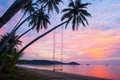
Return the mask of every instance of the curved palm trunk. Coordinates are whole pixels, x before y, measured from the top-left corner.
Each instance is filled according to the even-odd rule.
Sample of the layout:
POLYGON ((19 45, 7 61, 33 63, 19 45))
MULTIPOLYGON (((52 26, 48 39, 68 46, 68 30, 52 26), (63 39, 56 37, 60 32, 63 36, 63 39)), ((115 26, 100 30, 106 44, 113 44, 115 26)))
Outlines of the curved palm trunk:
POLYGON ((11 6, 3 15, 0 19, 0 28, 10 20, 17 12, 31 1, 32 0, 15 0, 15 1, 11 6))
POLYGON ((5 54, 12 46, 13 48, 13 46, 16 42, 18 40, 23 36, 28 33, 28 32, 32 30, 32 28, 29 29, 22 34, 14 41, 13 42, 11 45, 9 45, 5 51, 5 54))
POLYGON ((20 23, 21 22, 25 15, 23 13, 23 15, 20 19, 12 30, 10 34, 12 34, 17 27, 20 23))
POLYGON ((30 16, 28 17, 24 20, 13 30, 12 31, 9 36, 4 42, 1 46, 0 44, 0 53, 2 51, 6 44, 15 33, 20 27, 23 23, 25 23, 30 16))
POLYGON ((5 64, 3 61, 0 66, 0 73, 1 73, 3 68, 5 64))
MULTIPOLYGON (((22 20, 25 15, 23 15, 15 26, 12 30, 10 34, 12 34, 16 29, 19 24, 22 20)), ((7 40, 9 37, 8 35, 7 40)), ((9 40, 8 39, 8 41, 9 41, 9 40)), ((1 47, 1 46, 0 45, 0 47, 1 47)))
MULTIPOLYGON (((5 40, 4 43, 0 46, 0 51, 2 51, 3 48, 5 47, 6 44, 15 33, 16 31, 30 17, 27 18, 23 21, 22 22, 21 21, 23 19, 24 15, 21 18, 18 23, 15 26, 11 32, 10 36, 5 40), (21 23, 20 22, 21 22, 21 23), (19 24, 20 23, 20 24, 19 24)), ((2 70, 4 67, 5 63, 3 62, 0 65, 0 74, 2 70)), ((4 53, 6 53, 9 50, 9 48, 11 48, 12 47, 12 45, 7 48, 7 50, 4 53)), ((19 38, 22 37, 24 34, 27 33, 27 31, 17 38, 19 38)), ((17 39, 16 42, 18 39, 17 39)), ((29 30, 28 30, 29 31, 29 30)), ((14 43, 15 43, 15 42, 14 43)))
POLYGON ((24 18, 25 14, 23 14, 19 21, 17 23, 14 28, 11 32, 13 32, 15 30, 22 20, 24 18))
POLYGON ((65 21, 60 24, 54 27, 48 31, 41 35, 36 38, 29 43, 20 50, 20 53, 22 53, 25 49, 38 40, 43 37, 57 28, 61 26, 67 22, 68 21, 65 21))

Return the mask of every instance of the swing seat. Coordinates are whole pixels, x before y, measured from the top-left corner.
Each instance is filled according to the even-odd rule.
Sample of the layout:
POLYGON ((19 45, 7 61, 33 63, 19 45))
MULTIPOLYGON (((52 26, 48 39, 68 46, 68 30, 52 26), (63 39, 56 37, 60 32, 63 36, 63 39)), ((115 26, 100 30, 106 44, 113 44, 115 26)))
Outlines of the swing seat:
POLYGON ((63 71, 63 69, 53 69, 53 71, 63 71))

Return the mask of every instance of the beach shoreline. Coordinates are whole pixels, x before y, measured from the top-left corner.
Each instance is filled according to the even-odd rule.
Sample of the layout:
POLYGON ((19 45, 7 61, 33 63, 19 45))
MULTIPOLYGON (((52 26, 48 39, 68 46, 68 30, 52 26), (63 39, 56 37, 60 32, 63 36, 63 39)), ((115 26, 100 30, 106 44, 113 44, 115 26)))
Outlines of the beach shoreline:
POLYGON ((23 67, 19 67, 21 68, 29 73, 32 73, 39 76, 38 77, 40 76, 41 79, 41 76, 45 78, 42 80, 111 80, 113 79, 100 78, 88 76, 79 75, 73 74, 62 72, 53 71, 47 70, 38 69, 23 67))

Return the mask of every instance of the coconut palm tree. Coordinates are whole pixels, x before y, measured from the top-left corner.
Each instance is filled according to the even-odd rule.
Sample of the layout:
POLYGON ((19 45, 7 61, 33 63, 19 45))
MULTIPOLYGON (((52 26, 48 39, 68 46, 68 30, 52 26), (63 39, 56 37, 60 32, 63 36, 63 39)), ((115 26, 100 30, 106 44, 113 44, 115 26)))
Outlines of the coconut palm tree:
POLYGON ((72 24, 72 28, 73 30, 77 30, 79 26, 79 24, 82 24, 84 27, 87 23, 88 26, 88 22, 86 18, 87 17, 91 16, 90 13, 88 13, 86 9, 87 7, 90 3, 84 3, 86 4, 81 3, 81 0, 74 0, 76 1, 71 0, 68 6, 68 8, 62 10, 62 12, 66 12, 63 14, 63 17, 61 19, 63 22, 60 24, 54 27, 43 34, 39 36, 33 40, 21 49, 20 52, 23 52, 25 49, 38 40, 43 37, 57 28, 63 25, 64 24, 66 24, 67 27, 68 22, 69 24, 71 20, 72 24), (67 19, 68 20, 64 21, 63 20, 67 19))
POLYGON ((31 1, 32 0, 15 0, 15 1, 3 15, 4 16, 0 17, 0 28, 10 20, 17 12, 31 1))
MULTIPOLYGON (((52 5, 52 10, 50 9, 47 10, 50 11, 51 11, 54 9, 53 6, 57 7, 57 10, 59 10, 58 6, 60 2, 63 2, 60 0, 56 1, 56 0, 55 1, 51 1, 51 2, 50 1, 46 1, 46 5, 44 1, 42 1, 42 2, 39 0, 40 1, 36 1, 40 3, 41 2, 42 6, 41 5, 40 9, 36 8, 37 9, 39 10, 36 10, 35 12, 35 7, 33 6, 36 6, 36 3, 33 4, 32 1, 27 5, 23 8, 23 11, 25 11, 24 14, 29 13, 30 17, 28 18, 29 24, 29 26, 33 26, 31 28, 22 34, 21 35, 18 39, 20 38, 27 33, 33 29, 34 29, 38 32, 40 31, 38 30, 45 28, 43 29, 47 29, 48 25, 49 24, 50 24, 49 18, 49 14, 45 14, 45 10, 46 6, 49 6, 50 6, 51 8, 50 3, 52 5), (45 6, 43 6, 43 2, 45 5, 45 6), (47 4, 48 2, 49 4, 47 4)), ((13 44, 11 44, 6 50, 7 52, 9 48, 13 45, 15 41, 14 40, 13 44)))
POLYGON ((44 7, 49 10, 47 11, 49 12, 54 10, 58 13, 59 13, 59 9, 58 5, 62 2, 64 1, 61 0, 37 0, 37 2, 38 2, 44 7))
POLYGON ((32 0, 28 3, 28 4, 23 7, 22 10, 24 15, 29 14, 30 15, 34 13, 35 11, 35 6, 37 6, 37 4, 32 2, 32 0))
MULTIPOLYGON (((10 40, 9 40, 5 46, 7 46, 5 48, 7 48, 12 42, 13 44, 13 41, 17 39, 19 36, 14 34, 10 40)), ((17 40, 13 46, 12 45, 11 49, 15 49, 16 48, 17 49, 20 44, 21 46, 22 42, 19 40, 17 40)), ((1 36, 0 40, 0 44, 1 44, 5 41, 3 40, 7 40, 5 39, 11 34, 7 33, 5 35, 1 36)), ((2 49, 4 50, 6 49, 2 49)), ((3 52, 3 51, 2 50, 2 52, 3 52)), ((2 54, 2 53, 1 52, 1 54, 2 54)))
POLYGON ((41 9, 40 9, 35 12, 34 11, 34 15, 33 13, 29 19, 28 18, 29 24, 30 27, 31 25, 32 29, 34 29, 38 32, 40 31, 38 30, 44 29, 42 28, 47 29, 48 25, 49 24, 50 24, 49 18, 50 20, 50 18, 48 14, 47 15, 42 7, 41 9))
MULTIPOLYGON (((19 10, 23 8, 24 7, 27 11, 28 6, 26 9, 25 7, 29 2, 29 4, 34 0, 15 0, 15 1, 3 15, 4 16, 0 17, 0 28, 10 20, 19 10)), ((63 1, 61 0, 38 0, 38 3, 39 1, 41 5, 41 3, 45 4, 49 11, 55 9, 57 13, 58 11, 59 13, 58 6, 59 2, 63 1)), ((29 7, 30 7, 30 6, 29 5, 29 7)))
MULTIPOLYGON (((34 6, 37 5, 34 3, 33 5, 32 0, 30 2, 22 8, 22 11, 24 11, 23 15, 20 20, 18 22, 12 30, 10 34, 10 36, 8 36, 8 38, 6 38, 6 40, 0 45, 0 51, 2 51, 2 50, 5 47, 5 45, 9 40, 15 33, 20 28, 21 25, 24 24, 30 18, 30 15, 35 11, 34 6), (25 19, 22 21, 22 20, 26 14, 26 13, 29 13, 29 16, 25 19), (22 21, 22 22, 21 22, 22 21)), ((31 29, 30 30, 31 30, 31 29)))
MULTIPOLYGON (((46 7, 42 5, 43 6, 39 9, 35 11, 34 6, 35 5, 37 4, 35 3, 33 4, 31 0, 28 4, 29 5, 27 5, 22 9, 25 9, 26 12, 25 13, 29 12, 30 13, 34 13, 29 16, 18 25, 17 26, 11 33, 11 34, 0 47, 0 52, 5 46, 5 45, 12 36, 19 28, 19 27, 29 19, 30 23, 30 25, 34 26, 31 28, 36 29, 34 28, 35 26, 38 33, 39 31, 39 26, 41 26, 40 30, 44 25, 44 28, 47 28, 47 24, 45 23, 51 23, 46 19, 50 17, 46 14, 45 15, 43 10, 46 8, 46 7), (46 20, 41 20, 44 18, 46 20), (34 16, 35 18, 33 18, 34 16), (36 20, 34 19, 36 18, 36 20), (38 15, 40 16, 37 16, 38 15), (44 16, 46 17, 43 17, 44 16), (46 21, 48 22, 45 22, 46 21)), ((49 7, 49 6, 53 8, 52 9, 53 10, 54 9, 58 10, 59 8, 58 9, 59 2, 62 0, 56 0, 58 1, 54 0, 56 1, 52 0, 54 1, 48 0, 50 1, 46 0, 46 3, 48 3, 50 4, 47 4, 45 5, 49 7), (53 6, 50 6, 51 5, 53 6)), ((44 3, 45 4, 45 3, 43 0, 40 4, 40 1, 40 0, 39 1, 40 5, 41 4, 44 3)), ((50 12, 51 9, 48 9, 50 12)), ((28 32, 27 30, 25 33, 28 32)), ((29 31, 31 30, 30 28, 29 31)))
MULTIPOLYGON (((22 55, 20 54, 16 54, 14 53, 18 53, 18 46, 22 44, 23 43, 19 40, 16 41, 14 45, 10 48, 10 50, 5 53, 7 54, 4 54, 4 49, 5 51, 7 47, 15 40, 16 40, 17 37, 18 39, 18 35, 13 35, 12 37, 7 43, 3 49, 0 53, 0 73, 3 68, 3 67, 7 67, 5 66, 9 61, 8 61, 11 57, 11 60, 16 60, 16 58, 18 58, 22 55), (19 56, 18 57, 18 55, 19 55, 19 56), (7 63, 6 62, 7 60, 7 63)), ((1 44, 1 43, 5 42, 3 41, 6 40, 6 38, 11 34, 8 33, 6 34, 2 36, 1 35, 0 42, 0 46, 1 44)), ((15 63, 17 61, 11 61, 15 63)))
POLYGON ((39 31, 39 30, 43 29, 47 29, 48 25, 49 24, 50 24, 49 18, 50 19, 47 13, 46 15, 43 8, 42 8, 39 10, 34 12, 34 14, 32 14, 28 20, 29 21, 29 25, 31 28, 30 29, 26 31, 17 38, 16 39, 16 40, 14 40, 12 44, 9 46, 8 47, 5 52, 9 50, 15 43, 16 42, 17 42, 17 40, 18 40, 27 33, 33 29, 35 29, 38 33, 39 31))
MULTIPOLYGON (((31 2, 33 1, 31 0, 29 3, 22 8, 23 15, 20 19, 16 25, 13 30, 13 32, 15 28, 16 30, 16 28, 20 23, 24 17, 27 13, 30 15, 35 11, 34 6, 36 6, 36 4, 31 2)), ((12 31, 11 30, 11 32, 12 32, 12 31)))
MULTIPOLYGON (((15 32, 16 32, 17 28, 19 28, 24 22, 27 21, 27 19, 29 19, 30 17, 35 12, 35 6, 37 6, 37 4, 32 2, 32 0, 26 5, 22 9, 23 15, 12 31, 11 31, 11 33, 10 33, 11 35, 6 39, 6 42, 3 42, 6 43, 12 37, 12 35, 14 35, 15 32), (24 18, 24 17, 27 13, 30 16, 26 18, 25 20, 22 21, 23 18, 24 18), (21 24, 21 23, 23 23, 21 24), (22 21, 22 22, 21 22, 22 21), (21 22, 21 23, 20 22, 21 22)), ((24 33, 21 34, 17 39, 13 41, 13 43, 7 47, 7 49, 5 50, 6 53, 15 44, 16 41, 19 40, 21 37, 33 29, 31 28, 25 31, 24 33)))
POLYGON ((72 29, 75 30, 77 30, 80 24, 83 24, 81 25, 86 26, 86 23, 88 26, 88 22, 86 18, 86 17, 90 17, 92 15, 89 13, 88 12, 86 9, 89 4, 90 6, 90 3, 87 3, 83 4, 82 5, 81 0, 76 0, 74 3, 73 0, 71 0, 68 6, 68 8, 62 10, 62 12, 66 13, 62 16, 61 21, 62 19, 62 21, 66 19, 68 20, 66 23, 66 28, 67 26, 71 21, 72 25, 72 29))

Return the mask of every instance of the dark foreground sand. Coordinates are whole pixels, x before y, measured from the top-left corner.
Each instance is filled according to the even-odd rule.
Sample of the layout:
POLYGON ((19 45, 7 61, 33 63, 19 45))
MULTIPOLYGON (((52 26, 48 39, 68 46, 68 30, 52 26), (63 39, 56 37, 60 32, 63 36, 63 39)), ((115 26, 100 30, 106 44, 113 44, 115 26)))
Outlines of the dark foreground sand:
POLYGON ((41 80, 44 80, 110 80, 112 79, 107 79, 103 78, 105 79, 101 78, 91 77, 87 76, 77 75, 71 74, 60 72, 51 71, 47 70, 42 70, 29 68, 21 67, 21 68, 29 73, 33 73, 34 75, 38 75, 39 78, 40 76, 40 80, 42 79, 41 78, 41 76, 45 78, 41 80))

